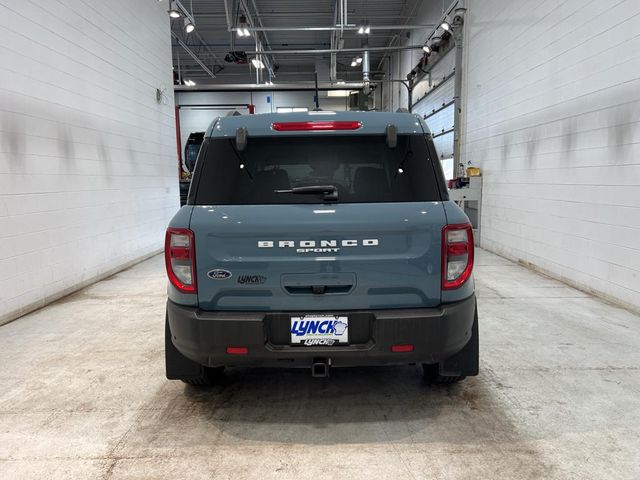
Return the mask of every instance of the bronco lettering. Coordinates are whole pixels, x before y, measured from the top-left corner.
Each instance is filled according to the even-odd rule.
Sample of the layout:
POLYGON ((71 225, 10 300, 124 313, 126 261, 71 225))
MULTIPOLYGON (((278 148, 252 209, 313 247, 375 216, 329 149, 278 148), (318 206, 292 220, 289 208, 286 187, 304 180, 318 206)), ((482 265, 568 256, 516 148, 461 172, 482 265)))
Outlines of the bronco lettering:
POLYGON ((322 240, 318 241, 312 240, 308 240, 294 241, 290 240, 268 241, 262 240, 258 242, 258 248, 273 248, 277 246, 279 248, 295 248, 297 253, 338 253, 341 247, 373 247, 379 245, 379 239, 365 239, 361 240, 351 239, 345 239, 340 241, 336 240, 322 240))

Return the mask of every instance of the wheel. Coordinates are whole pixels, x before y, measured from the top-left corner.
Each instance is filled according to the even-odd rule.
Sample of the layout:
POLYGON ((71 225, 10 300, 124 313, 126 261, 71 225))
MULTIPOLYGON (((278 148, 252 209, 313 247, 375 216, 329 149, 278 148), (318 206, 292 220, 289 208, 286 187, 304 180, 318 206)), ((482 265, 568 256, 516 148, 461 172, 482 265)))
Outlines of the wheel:
POLYGON ((220 377, 224 371, 224 367, 217 367, 213 368, 209 367, 202 367, 202 371, 201 375, 192 377, 183 378, 179 379, 184 383, 196 387, 204 387, 211 386, 219 382, 220 377))
POLYGON ((432 385, 443 385, 456 383, 466 378, 466 375, 450 376, 440 375, 439 371, 440 369, 439 364, 423 364, 424 378, 427 384, 432 385))

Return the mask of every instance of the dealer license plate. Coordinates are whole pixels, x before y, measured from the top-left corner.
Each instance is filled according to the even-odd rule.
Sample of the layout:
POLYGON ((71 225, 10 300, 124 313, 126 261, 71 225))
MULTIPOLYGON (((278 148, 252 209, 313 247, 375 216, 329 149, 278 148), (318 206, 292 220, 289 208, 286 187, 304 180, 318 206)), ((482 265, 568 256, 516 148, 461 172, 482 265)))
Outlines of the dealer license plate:
POLYGON ((330 315, 303 315, 303 316, 291 316, 291 344, 295 345, 314 346, 331 346, 341 344, 348 344, 349 340, 348 320, 348 316, 330 315))

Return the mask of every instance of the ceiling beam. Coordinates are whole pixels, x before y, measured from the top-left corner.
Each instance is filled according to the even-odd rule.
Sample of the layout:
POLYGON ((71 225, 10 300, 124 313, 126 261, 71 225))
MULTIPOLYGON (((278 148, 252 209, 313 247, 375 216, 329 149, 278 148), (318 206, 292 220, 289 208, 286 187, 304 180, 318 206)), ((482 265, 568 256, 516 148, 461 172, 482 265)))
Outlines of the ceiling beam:
POLYGON ((186 44, 172 31, 171 33, 173 37, 177 42, 192 58, 207 74, 213 78, 216 78, 216 76, 198 56, 196 53, 192 51, 190 47, 186 44))
MULTIPOLYGON (((272 64, 272 59, 265 55, 263 51, 262 41, 259 39, 256 33, 255 38, 257 43, 256 46, 256 51, 251 52, 254 54, 261 55, 264 59, 264 63, 271 76, 275 78, 275 73, 272 64)), ((238 0, 247 20, 249 31, 256 29, 256 23, 246 0, 238 0)), ((257 17, 259 26, 263 26, 259 18, 259 14, 253 0, 251 0, 257 17)), ((268 38, 265 33, 262 33, 265 43, 271 48, 269 44, 268 38)), ((232 31, 237 31, 237 27, 233 27, 232 31)))
MULTIPOLYGON (((415 16, 417 7, 421 4, 421 0, 416 0, 409 12, 407 9, 409 5, 407 4, 401 13, 400 17, 402 17, 406 10, 407 15, 403 17, 406 18, 405 23, 408 23, 410 19, 415 16)), ((388 44, 389 47, 393 46, 399 39, 402 33, 402 29, 396 36, 392 37, 388 44)), ((380 59, 377 69, 381 69, 385 58, 384 57, 380 59)))
MULTIPOLYGON (((223 0, 225 11, 225 17, 228 31, 232 31, 231 30, 233 26, 231 8, 232 7, 228 5, 229 0, 223 0)), ((206 15, 198 15, 201 16, 209 16, 205 14, 206 15)))

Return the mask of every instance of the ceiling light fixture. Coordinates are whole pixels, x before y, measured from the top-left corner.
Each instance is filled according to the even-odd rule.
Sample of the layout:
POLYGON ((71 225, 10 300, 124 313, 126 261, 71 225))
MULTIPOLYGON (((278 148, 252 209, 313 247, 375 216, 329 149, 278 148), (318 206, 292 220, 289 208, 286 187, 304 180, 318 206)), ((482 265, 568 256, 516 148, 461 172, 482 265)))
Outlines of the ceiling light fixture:
POLYGON ((181 13, 178 9, 175 1, 171 1, 170 6, 168 13, 171 18, 179 18, 181 17, 181 13))
POLYGON ((246 16, 242 15, 239 18, 239 24, 237 30, 237 36, 240 37, 249 37, 252 35, 251 34, 248 28, 246 16))
POLYGON ((356 57, 355 60, 358 65, 360 65, 361 64, 363 60, 362 57, 356 57))
POLYGON ((348 97, 350 93, 350 90, 328 90, 327 92, 327 96, 330 97, 348 97))
POLYGON ((192 33, 195 29, 195 25, 187 18, 185 18, 184 21, 184 29, 186 33, 192 33))
POLYGON ((362 25, 358 28, 357 33, 362 35, 365 34, 367 35, 370 34, 371 29, 369 25, 367 23, 366 25, 362 25))
POLYGON ((441 23, 440 27, 445 31, 451 33, 452 29, 451 25, 447 22, 445 21, 441 23))
POLYGON ((358 65, 355 59, 352 59, 351 63, 351 67, 355 67, 358 66, 358 65))
POLYGON ((251 62, 255 69, 263 69, 265 66, 263 62, 259 59, 258 58, 254 58, 250 60, 252 61, 251 62))
POLYGON ((427 54, 430 54, 432 51, 430 46, 426 44, 422 47, 423 51, 427 54))

